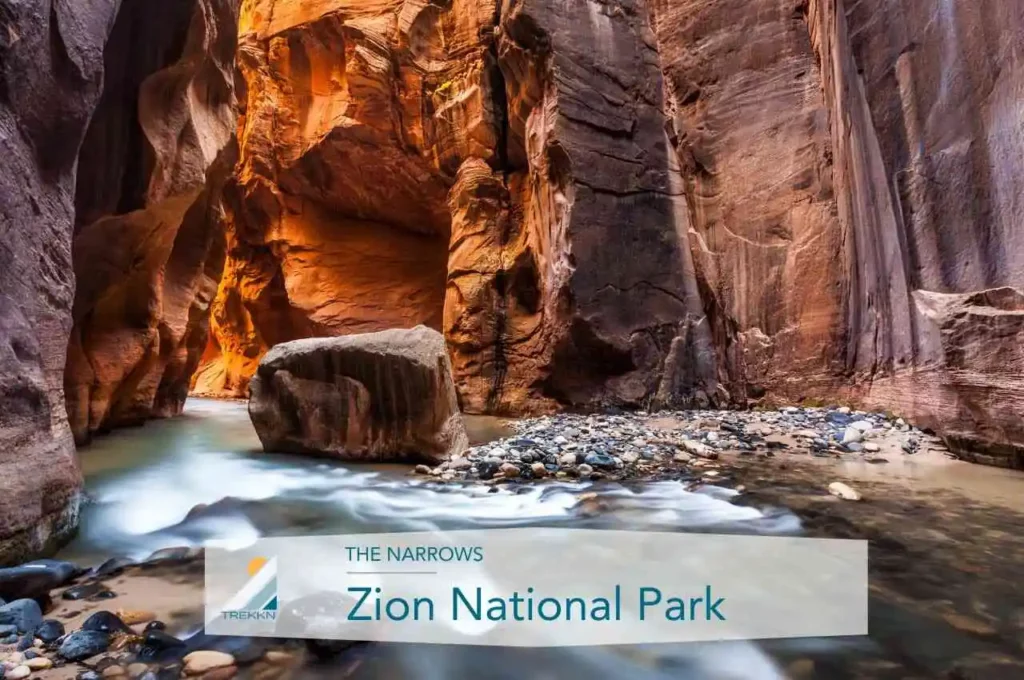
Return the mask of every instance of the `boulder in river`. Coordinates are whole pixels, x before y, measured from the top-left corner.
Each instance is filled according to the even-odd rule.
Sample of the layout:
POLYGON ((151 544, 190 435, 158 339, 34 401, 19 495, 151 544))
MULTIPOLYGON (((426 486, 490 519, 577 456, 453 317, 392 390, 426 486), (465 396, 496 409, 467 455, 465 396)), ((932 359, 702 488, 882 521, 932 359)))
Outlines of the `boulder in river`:
POLYGON ((420 326, 411 329, 329 338, 308 339, 279 344, 264 356, 250 385, 249 413, 265 451, 320 455, 348 461, 380 461, 423 460, 439 462, 468 449, 468 439, 458 405, 444 338, 436 331, 420 326))

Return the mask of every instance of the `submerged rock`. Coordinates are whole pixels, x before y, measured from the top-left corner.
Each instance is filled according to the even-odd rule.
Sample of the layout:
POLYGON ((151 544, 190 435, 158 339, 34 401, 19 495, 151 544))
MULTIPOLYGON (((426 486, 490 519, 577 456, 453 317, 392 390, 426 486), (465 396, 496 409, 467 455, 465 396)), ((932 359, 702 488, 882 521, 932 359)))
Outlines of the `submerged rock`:
POLYGON ((264 357, 251 383, 249 413, 265 450, 328 456, 344 460, 367 461, 425 459, 435 464, 464 452, 469 442, 459 409, 444 338, 436 331, 420 326, 410 330, 394 330, 344 337, 300 340, 277 345, 264 357))
POLYGON ((862 499, 862 495, 856 490, 844 483, 840 482, 832 482, 828 488, 831 495, 839 497, 844 500, 855 501, 859 501, 862 499))

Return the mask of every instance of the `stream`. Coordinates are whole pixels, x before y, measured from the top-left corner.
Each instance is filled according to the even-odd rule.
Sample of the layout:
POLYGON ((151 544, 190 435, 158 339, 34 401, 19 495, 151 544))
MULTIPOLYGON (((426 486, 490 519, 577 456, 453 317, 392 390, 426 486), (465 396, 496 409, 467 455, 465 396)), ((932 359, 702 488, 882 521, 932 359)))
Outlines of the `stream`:
MULTIPOLYGON (((244 547, 262 535, 300 535, 497 527, 551 526, 671 531, 702 531, 800 535, 801 523, 794 513, 779 507, 751 507, 731 503, 735 491, 711 486, 689 491, 684 482, 666 481, 593 487, 586 483, 555 483, 498 490, 482 486, 440 485, 409 475, 408 468, 393 466, 349 466, 312 459, 263 453, 243 403, 190 399, 183 416, 100 437, 81 456, 88 500, 82 510, 80 533, 61 556, 89 565, 115 555, 141 559, 161 548, 209 542, 231 548, 244 547), (588 501, 597 492, 602 511, 587 512, 588 501)), ((856 640, 822 639, 771 643, 770 648, 749 642, 537 650, 417 645, 382 645, 355 677, 444 679, 449 678, 688 678, 768 680, 787 677, 783 670, 784 659, 862 644, 856 640)), ((502 434, 491 422, 470 422, 477 440, 502 434)))

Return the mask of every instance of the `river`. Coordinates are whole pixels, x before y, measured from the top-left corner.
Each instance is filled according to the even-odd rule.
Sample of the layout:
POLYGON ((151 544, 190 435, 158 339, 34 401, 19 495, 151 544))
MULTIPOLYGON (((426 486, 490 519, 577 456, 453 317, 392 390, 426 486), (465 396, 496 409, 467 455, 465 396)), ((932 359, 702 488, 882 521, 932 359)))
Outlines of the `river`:
MULTIPOLYGON (((781 506, 789 504, 785 494, 737 505, 734 491, 710 486, 693 491, 682 481, 647 482, 624 486, 612 484, 556 483, 497 490, 479 486, 439 485, 408 474, 408 468, 353 466, 263 452, 242 403, 190 399, 183 416, 100 437, 80 455, 88 499, 83 507, 80 534, 62 555, 88 565, 118 554, 141 559, 160 548, 210 542, 229 547, 243 547, 262 535, 298 535, 495 527, 554 526, 671 531, 702 531, 800 535, 806 531, 797 515, 781 506), (592 511, 595 492, 601 509, 592 511)), ((579 678, 755 680, 795 677, 877 677, 847 673, 843 659, 899 659, 906 636, 918 643, 923 623, 897 626, 890 639, 812 639, 758 643, 751 642, 536 650, 412 645, 379 645, 354 677, 442 680, 450 678, 579 678), (835 670, 808 676, 792 670, 808 663, 828 670, 833 659, 835 670)), ((471 422, 478 438, 501 433, 492 421, 471 422)), ((938 644, 921 653, 929 659, 955 647, 938 644)), ((899 521, 902 510, 885 510, 899 521)))

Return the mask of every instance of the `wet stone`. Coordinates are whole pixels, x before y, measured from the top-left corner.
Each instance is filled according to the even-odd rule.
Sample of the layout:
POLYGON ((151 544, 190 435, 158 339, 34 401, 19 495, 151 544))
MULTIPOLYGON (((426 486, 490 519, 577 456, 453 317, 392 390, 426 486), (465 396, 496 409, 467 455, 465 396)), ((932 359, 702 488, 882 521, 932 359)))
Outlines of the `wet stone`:
POLYGON ((31 599, 19 599, 0 607, 0 625, 14 625, 19 633, 25 633, 34 630, 42 621, 42 613, 38 603, 31 599))
POLYGON ((64 591, 61 595, 62 599, 73 601, 91 598, 96 596, 103 592, 108 590, 106 586, 100 582, 93 582, 71 587, 64 591))
POLYGON ((614 458, 608 455, 599 453, 591 453, 585 457, 584 462, 585 464, 598 469, 614 469, 616 466, 616 462, 614 458))
POLYGON ((115 557, 107 560, 92 571, 92 575, 96 577, 106 577, 119 575, 128 567, 136 565, 136 561, 126 557, 115 557))
POLYGON ((39 627, 35 630, 34 635, 45 643, 52 643, 65 634, 65 627, 60 621, 53 619, 47 619, 42 622, 39 627))
POLYGON ((132 633, 131 628, 125 624, 122 620, 113 613, 108 611, 98 611, 87 618, 82 624, 81 629, 85 631, 97 631, 105 633, 115 633, 119 632, 128 633, 132 633))
POLYGON ((68 635, 61 644, 57 654, 70 661, 77 661, 93 657, 105 651, 109 645, 110 639, 107 633, 94 630, 79 630, 68 635))

